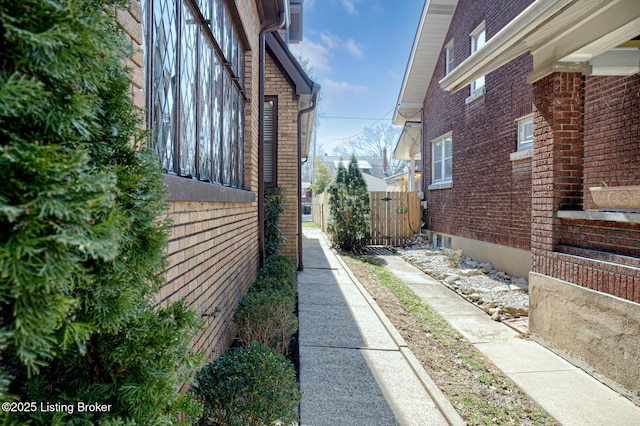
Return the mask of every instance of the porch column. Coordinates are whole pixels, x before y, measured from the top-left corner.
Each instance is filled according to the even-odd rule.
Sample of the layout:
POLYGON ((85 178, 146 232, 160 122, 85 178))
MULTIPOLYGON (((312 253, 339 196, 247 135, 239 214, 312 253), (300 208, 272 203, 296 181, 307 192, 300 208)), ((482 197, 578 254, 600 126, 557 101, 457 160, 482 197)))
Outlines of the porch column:
POLYGON ((415 160, 413 156, 410 156, 409 164, 408 183, 407 191, 410 192, 414 192, 415 190, 415 160))
POLYGON ((532 271, 547 275, 553 275, 550 266, 552 262, 544 262, 547 255, 554 250, 560 239, 560 221, 556 216, 557 211, 563 209, 582 210, 583 164, 584 77, 581 72, 560 72, 552 73, 533 83, 534 101, 534 144, 532 182, 532 271))

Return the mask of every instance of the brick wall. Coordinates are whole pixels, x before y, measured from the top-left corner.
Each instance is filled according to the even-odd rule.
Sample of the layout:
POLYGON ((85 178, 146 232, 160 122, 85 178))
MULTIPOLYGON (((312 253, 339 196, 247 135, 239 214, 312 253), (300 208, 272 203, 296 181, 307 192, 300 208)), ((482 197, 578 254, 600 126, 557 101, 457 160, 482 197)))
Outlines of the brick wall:
POLYGON ((143 37, 141 24, 142 20, 142 12, 140 0, 132 0, 128 10, 116 9, 116 14, 118 21, 124 30, 131 42, 134 54, 127 60, 125 64, 131 71, 131 94, 134 104, 141 110, 145 109, 144 88, 144 73, 143 69, 144 63, 144 57, 142 49, 143 37))
POLYGON ((297 247, 299 214, 298 209, 298 152, 297 129, 298 101, 294 96, 292 88, 268 53, 265 62, 265 96, 277 96, 278 113, 277 124, 277 152, 276 156, 277 164, 277 187, 286 188, 284 193, 285 203, 285 209, 280 220, 280 225, 286 240, 282 247, 282 254, 289 257, 297 265, 297 247))
POLYGON ((585 208, 596 208, 589 194, 589 187, 598 185, 604 180, 609 186, 628 185, 640 185, 640 95, 640 75, 626 77, 586 77, 585 86, 584 186, 585 208))
MULTIPOLYGON (((532 271, 636 302, 640 302, 640 225, 635 223, 588 220, 561 219, 557 217, 557 210, 581 210, 587 181, 602 173, 610 173, 618 177, 617 169, 622 169, 622 176, 632 179, 640 164, 636 139, 627 128, 637 124, 637 111, 613 112, 608 109, 607 97, 614 86, 624 86, 620 80, 638 83, 636 78, 585 78, 580 73, 556 72, 533 84, 536 111, 533 183, 532 271), (612 161, 604 161, 602 151, 614 153, 612 161), (624 152, 616 162, 615 154, 619 152, 624 152), (614 134, 608 129, 619 129, 614 134), (603 92, 602 87, 609 88, 603 92)), ((630 95, 628 102, 637 104, 638 90, 630 95)), ((623 105, 627 102, 624 98, 618 101, 623 105)))
POLYGON ((226 349, 227 342, 222 340, 228 327, 238 300, 246 291, 249 285, 253 280, 258 267, 257 247, 257 216, 255 204, 226 203, 174 202, 166 214, 174 221, 167 251, 166 283, 159 293, 159 302, 185 300, 189 306, 202 313, 216 315, 205 317, 207 328, 195 341, 196 348, 210 352, 216 349, 226 349))
MULTIPOLYGON (((425 176, 423 189, 428 200, 425 221, 431 230, 527 250, 530 246, 531 158, 511 162, 509 155, 517 150, 517 128, 516 119, 532 112, 532 90, 525 78, 532 68, 531 58, 527 53, 485 77, 486 95, 468 105, 464 101, 471 94, 468 87, 454 94, 442 91, 437 82, 444 77, 444 55, 442 51, 424 101, 425 129, 423 152, 425 176), (453 152, 452 188, 428 191, 427 187, 431 182, 431 141, 452 130, 453 152)), ((488 40, 531 2, 498 0, 480 3, 467 0, 462 0, 458 4, 444 44, 453 39, 455 64, 459 64, 470 55, 470 33, 484 21, 488 40)))

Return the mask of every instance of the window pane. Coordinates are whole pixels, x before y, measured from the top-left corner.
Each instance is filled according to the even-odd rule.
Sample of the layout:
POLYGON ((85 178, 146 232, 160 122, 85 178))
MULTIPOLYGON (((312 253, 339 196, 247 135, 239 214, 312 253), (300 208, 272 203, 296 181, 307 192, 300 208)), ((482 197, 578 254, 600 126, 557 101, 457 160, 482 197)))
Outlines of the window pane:
POLYGON ((442 159, 442 147, 443 143, 444 142, 440 141, 433 144, 433 147, 434 161, 441 161, 442 159))
POLYGON ((213 84, 212 59, 213 47, 209 39, 200 31, 201 46, 202 46, 199 65, 200 73, 199 119, 199 180, 210 181, 211 177, 212 127, 212 111, 214 92, 213 84))
POLYGON ((444 140, 444 144, 445 158, 451 158, 452 156, 452 139, 449 137, 444 140))
POLYGON ((214 38, 218 43, 220 45, 222 39, 221 35, 221 31, 224 27, 224 11, 223 0, 213 0, 212 14, 211 19, 211 28, 214 38))
POLYGON ((222 66, 216 55, 212 55, 213 64, 213 74, 214 82, 213 86, 212 125, 212 155, 213 159, 212 178, 213 182, 222 183, 221 171, 223 168, 221 163, 222 159, 222 125, 223 85, 223 73, 222 66))
POLYGON ((231 118, 232 114, 231 101, 231 82, 227 73, 223 71, 223 88, 222 121, 223 125, 222 140, 222 158, 223 164, 222 183, 226 185, 231 185, 231 169, 232 165, 231 160, 231 118))
POLYGON ((188 8, 183 2, 182 15, 181 72, 180 86, 181 92, 181 110, 179 143, 180 147, 180 175, 185 176, 195 176, 196 140, 196 77, 197 55, 197 45, 198 25, 188 8))
POLYGON ((451 158, 447 158, 444 163, 444 180, 451 180, 452 176, 452 160, 451 158))
POLYGON ((237 107, 238 109, 237 97, 238 95, 234 87, 232 85, 231 92, 231 126, 230 151, 231 159, 230 157, 231 171, 231 185, 235 187, 237 186, 238 169, 237 158, 237 148, 238 150, 237 137, 238 124, 237 120, 238 114, 237 107))
POLYGON ((167 1, 160 1, 153 4, 153 46, 149 51, 153 75, 152 88, 152 97, 150 109, 152 117, 152 127, 154 131, 152 143, 154 149, 159 155, 163 168, 168 172, 175 172, 174 167, 173 144, 175 129, 174 125, 176 80, 176 38, 177 30, 175 3, 167 1))
POLYGON ((442 161, 435 161, 434 164, 433 168, 434 174, 434 182, 438 182, 442 180, 442 161))
POLYGON ((237 160, 238 174, 238 187, 243 188, 244 186, 244 120, 244 100, 240 95, 238 98, 239 104, 238 115, 238 156, 237 160))

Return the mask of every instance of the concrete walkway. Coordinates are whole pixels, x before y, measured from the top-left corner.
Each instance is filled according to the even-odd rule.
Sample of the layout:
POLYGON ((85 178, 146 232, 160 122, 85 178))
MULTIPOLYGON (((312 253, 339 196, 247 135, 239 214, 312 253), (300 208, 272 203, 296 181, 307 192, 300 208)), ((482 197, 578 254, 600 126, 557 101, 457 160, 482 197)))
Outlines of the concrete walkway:
MULTIPOLYGON (((306 229, 303 242, 304 271, 298 274, 299 304, 300 384, 303 395, 300 406, 301 425, 418 425, 465 424, 426 373, 396 330, 341 259, 330 250, 323 234, 318 230, 306 229)), ((562 425, 621 425, 640 425, 640 408, 584 372, 535 342, 520 338, 518 333, 504 324, 492 321, 486 314, 437 281, 396 256, 380 256, 392 272, 407 284, 535 401, 562 425)))
POLYGON ((303 243, 304 259, 304 271, 298 274, 299 308, 300 384, 303 394, 300 406, 300 424, 313 426, 332 425, 463 425, 464 423, 421 366, 397 331, 346 266, 330 249, 320 230, 305 230, 303 243))

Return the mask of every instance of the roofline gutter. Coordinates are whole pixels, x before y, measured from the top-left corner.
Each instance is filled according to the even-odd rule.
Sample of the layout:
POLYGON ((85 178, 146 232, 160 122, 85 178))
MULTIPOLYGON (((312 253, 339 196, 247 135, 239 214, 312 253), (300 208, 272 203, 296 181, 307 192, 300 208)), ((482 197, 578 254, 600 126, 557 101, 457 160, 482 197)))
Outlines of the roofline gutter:
POLYGON ((267 33, 279 30, 285 25, 286 19, 286 14, 283 10, 280 14, 278 22, 274 24, 261 28, 259 34, 259 96, 258 115, 259 119, 258 128, 258 221, 258 237, 259 265, 263 267, 265 259, 264 222, 265 211, 264 202, 265 198, 264 189, 264 111, 265 89, 265 56, 266 52, 265 37, 267 33))
POLYGON ((311 103, 310 106, 299 111, 297 117, 297 127, 298 175, 298 224, 298 236, 297 240, 298 248, 298 260, 297 271, 303 271, 304 267, 303 263, 302 246, 302 218, 301 216, 303 211, 302 202, 302 123, 302 116, 313 111, 316 107, 319 86, 313 84, 312 89, 311 103))
POLYGON ((438 83, 444 91, 455 92, 467 86, 473 80, 498 68, 503 64, 528 51, 530 47, 521 42, 524 37, 534 31, 549 19, 567 7, 576 2, 576 0, 537 0, 524 10, 489 40, 484 46, 461 63, 438 83))

